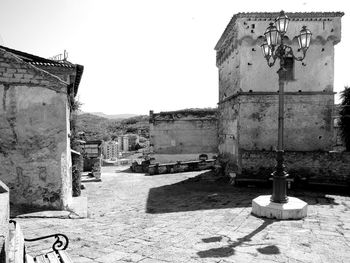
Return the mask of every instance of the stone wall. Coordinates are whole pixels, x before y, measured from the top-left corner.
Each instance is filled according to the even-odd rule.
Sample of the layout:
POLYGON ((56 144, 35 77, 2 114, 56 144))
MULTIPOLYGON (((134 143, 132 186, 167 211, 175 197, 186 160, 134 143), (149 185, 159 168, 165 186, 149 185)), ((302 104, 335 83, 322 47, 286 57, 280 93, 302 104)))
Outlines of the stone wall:
MULTIPOLYGON (((326 183, 348 185, 350 182, 350 152, 320 152, 316 151, 312 152, 286 151, 284 156, 286 169, 290 177, 303 178, 307 181, 311 182, 313 181, 326 183)), ((241 176, 245 177, 262 178, 267 178, 271 176, 271 172, 273 171, 276 164, 275 158, 276 154, 275 152, 267 151, 242 151, 240 160, 239 161, 242 167, 241 176)))
POLYGON ((8 261, 8 248, 9 228, 9 190, 5 184, 0 181, 0 263, 7 263, 8 261))
POLYGON ((10 198, 12 203, 55 208, 61 209, 68 206, 72 198, 71 181, 71 165, 69 133, 69 107, 67 97, 67 84, 58 78, 31 65, 22 61, 13 55, 0 49, 0 102, 0 160, 1 166, 0 177, 8 186, 11 190, 10 198))
MULTIPOLYGON (((150 117, 150 142, 153 146, 153 150, 156 155, 190 155, 194 156, 198 159, 199 154, 206 153, 208 154, 217 153, 217 109, 210 109, 208 110, 186 110, 171 112, 152 113, 150 117)), ((181 156, 179 160, 184 160, 181 156)))
MULTIPOLYGON (((319 151, 317 150, 327 151, 331 150, 333 145, 333 122, 332 115, 334 99, 333 95, 315 94, 312 96, 295 93, 286 93, 285 98, 284 129, 284 149, 288 151, 319 151)), ((278 94, 256 94, 241 95, 239 101, 239 141, 240 149, 247 150, 271 150, 275 148, 277 144, 278 118, 278 94)))

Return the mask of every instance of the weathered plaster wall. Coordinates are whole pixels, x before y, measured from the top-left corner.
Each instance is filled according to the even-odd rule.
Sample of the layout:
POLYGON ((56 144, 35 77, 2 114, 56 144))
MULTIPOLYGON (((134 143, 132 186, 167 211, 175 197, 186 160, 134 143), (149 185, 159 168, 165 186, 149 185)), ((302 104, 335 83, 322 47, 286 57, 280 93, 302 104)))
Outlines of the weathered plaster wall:
MULTIPOLYGON (((340 17, 325 18, 309 21, 311 20, 299 19, 299 21, 290 21, 286 36, 290 37, 285 39, 287 44, 291 45, 296 55, 301 56, 301 52, 297 52, 298 46, 296 38, 304 24, 310 29, 313 35, 311 45, 303 62, 295 62, 295 81, 290 82, 286 91, 333 91, 334 75, 334 44, 340 41, 341 33, 341 28, 340 17)), ((260 46, 264 32, 271 21, 249 21, 249 18, 241 18, 236 21, 238 29, 237 36, 239 43, 236 52, 239 52, 240 58, 241 87, 242 91, 278 91, 278 77, 276 73, 279 67, 279 60, 271 69, 267 66, 266 61, 262 54, 260 46)))
POLYGON ((151 118, 150 131, 151 144, 153 144, 154 154, 190 154, 213 153, 217 153, 217 122, 216 111, 210 110, 212 111, 198 113, 198 112, 190 113, 192 112, 167 112, 158 114, 154 114, 151 118))
MULTIPOLYGON (((334 101, 333 95, 293 95, 285 95, 285 116, 284 149, 290 151, 317 151, 321 150, 326 151, 332 149, 333 131, 332 113, 334 101)), ((277 142, 278 120, 278 94, 274 95, 241 95, 239 101, 240 105, 239 116, 239 145, 241 149, 248 150, 270 150, 275 149, 277 142)))
POLYGON ((46 206, 56 208, 63 208, 68 205, 71 195, 70 149, 68 135, 69 131, 67 91, 67 85, 56 77, 40 70, 18 59, 11 54, 0 50, 0 160, 1 166, 0 177, 8 186, 11 190, 10 198, 13 203, 37 206, 46 206))
POLYGON ((234 155, 238 153, 238 121, 239 105, 235 99, 234 102, 226 102, 219 105, 218 122, 218 149, 220 153, 232 154, 234 155))
POLYGON ((64 209, 68 209, 72 202, 72 165, 72 160, 70 136, 69 136, 71 131, 70 128, 70 114, 69 103, 64 96, 65 103, 61 104, 62 109, 65 110, 65 139, 63 140, 65 143, 65 149, 62 153, 61 158, 61 173, 62 187, 61 194, 62 206, 64 209))
POLYGON ((219 66, 219 101, 221 101, 241 91, 240 86, 241 86, 240 79, 240 56, 237 49, 232 51, 231 55, 219 66))
POLYGON ((4 183, 0 181, 0 263, 7 263, 8 261, 8 252, 9 226, 9 190, 5 184, 4 183))
MULTIPOLYGON (((294 70, 295 79, 293 81, 289 81, 285 89, 286 92, 301 91, 324 91, 333 92, 334 75, 334 48, 332 42, 326 42, 324 45, 319 42, 314 42, 307 52, 306 57, 302 62, 295 61, 294 70)), ((271 91, 276 92, 278 89, 278 74, 276 73, 279 67, 279 62, 278 60, 272 68, 268 67, 266 61, 261 52, 260 48, 256 43, 255 45, 245 41, 243 46, 242 44, 239 49, 241 57, 240 70, 241 91, 249 92, 250 91, 271 91)), ((292 48, 297 51, 297 46, 295 43, 292 48)))

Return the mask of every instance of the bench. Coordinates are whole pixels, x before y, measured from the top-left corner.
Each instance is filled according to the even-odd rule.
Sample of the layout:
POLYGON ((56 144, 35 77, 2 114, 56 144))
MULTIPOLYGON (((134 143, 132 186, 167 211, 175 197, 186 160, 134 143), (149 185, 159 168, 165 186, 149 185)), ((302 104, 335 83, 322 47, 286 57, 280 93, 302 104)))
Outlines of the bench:
POLYGON ((65 250, 68 246, 69 242, 68 237, 62 234, 54 234, 46 236, 36 238, 32 239, 28 239, 24 238, 21 229, 20 225, 14 220, 10 220, 14 227, 10 228, 9 263, 73 263, 73 262, 68 254, 65 250), (46 239, 49 238, 54 238, 56 239, 52 246, 52 251, 33 257, 27 253, 26 249, 25 242, 32 242, 46 239))

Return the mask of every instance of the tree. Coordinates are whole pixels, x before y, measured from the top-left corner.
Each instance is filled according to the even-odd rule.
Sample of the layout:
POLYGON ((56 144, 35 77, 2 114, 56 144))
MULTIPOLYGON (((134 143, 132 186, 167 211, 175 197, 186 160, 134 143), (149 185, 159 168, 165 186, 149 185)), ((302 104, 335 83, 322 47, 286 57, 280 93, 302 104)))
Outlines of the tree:
POLYGON ((339 112, 340 116, 340 128, 342 137, 345 143, 346 150, 350 152, 350 87, 346 86, 340 95, 342 100, 341 104, 341 108, 339 112))
MULTIPOLYGON (((79 133, 77 122, 77 114, 80 109, 82 105, 78 98, 72 97, 70 101, 71 105, 70 112, 71 137, 70 144, 71 148, 77 152, 82 153, 82 148, 79 141, 81 139, 79 133)), ((80 155, 73 153, 72 156, 72 195, 75 197, 81 195, 81 174, 83 169, 82 164, 82 157, 81 153, 80 155)))
POLYGON ((104 141, 110 141, 111 140, 111 136, 109 134, 105 134, 105 136, 104 134, 102 138, 103 140, 104 141))

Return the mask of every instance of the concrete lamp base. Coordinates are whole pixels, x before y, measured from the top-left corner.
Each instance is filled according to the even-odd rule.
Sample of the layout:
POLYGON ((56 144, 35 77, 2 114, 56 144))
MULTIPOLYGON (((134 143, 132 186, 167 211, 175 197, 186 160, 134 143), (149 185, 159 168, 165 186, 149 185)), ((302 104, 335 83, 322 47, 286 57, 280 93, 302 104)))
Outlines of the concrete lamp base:
POLYGON ((288 219, 301 219, 307 216, 307 203, 297 198, 293 197, 288 197, 288 203, 280 204, 282 203, 275 203, 270 201, 271 195, 263 195, 256 198, 252 200, 252 214, 253 214, 259 217, 272 218, 285 220, 288 219))

